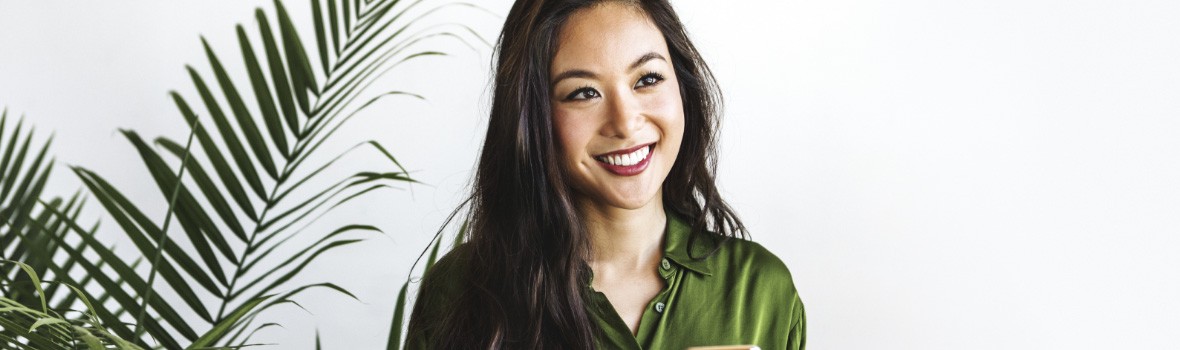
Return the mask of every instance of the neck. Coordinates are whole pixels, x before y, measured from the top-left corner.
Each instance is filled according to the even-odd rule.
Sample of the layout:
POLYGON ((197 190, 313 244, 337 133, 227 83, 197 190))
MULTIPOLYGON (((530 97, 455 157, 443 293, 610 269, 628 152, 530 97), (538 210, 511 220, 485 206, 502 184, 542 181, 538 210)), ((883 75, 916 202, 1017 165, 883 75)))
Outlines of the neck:
POLYGON ((655 264, 662 255, 663 241, 667 218, 663 206, 662 195, 657 194, 653 200, 640 208, 628 209, 599 205, 583 198, 579 204, 579 209, 585 220, 586 228, 589 233, 592 251, 590 264, 597 269, 608 266, 614 269, 644 269, 650 265, 655 264))

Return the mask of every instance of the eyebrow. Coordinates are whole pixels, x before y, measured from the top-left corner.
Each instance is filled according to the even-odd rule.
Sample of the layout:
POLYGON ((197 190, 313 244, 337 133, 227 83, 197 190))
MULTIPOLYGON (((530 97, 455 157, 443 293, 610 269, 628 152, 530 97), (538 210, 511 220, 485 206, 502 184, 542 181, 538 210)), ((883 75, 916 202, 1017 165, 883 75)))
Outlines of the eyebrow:
MULTIPOLYGON (((556 86, 559 81, 570 78, 597 78, 596 74, 587 70, 581 69, 570 69, 572 70, 567 70, 555 76, 554 80, 552 81, 551 86, 556 86)), ((655 52, 648 52, 639 58, 630 65, 629 70, 634 70, 649 61, 657 59, 667 61, 663 56, 655 52)))

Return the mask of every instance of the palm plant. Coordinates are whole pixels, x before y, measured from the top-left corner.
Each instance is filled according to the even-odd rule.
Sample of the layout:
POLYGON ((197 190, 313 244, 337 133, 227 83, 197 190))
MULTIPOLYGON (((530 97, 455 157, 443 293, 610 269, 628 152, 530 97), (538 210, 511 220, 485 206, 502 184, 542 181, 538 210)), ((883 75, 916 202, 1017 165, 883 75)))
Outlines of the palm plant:
MULTIPOLYGON (((290 281, 322 254, 360 241, 357 235, 382 231, 369 224, 350 224, 319 233, 311 225, 335 208, 378 189, 415 181, 382 144, 368 139, 318 165, 309 161, 340 127, 366 107, 386 96, 422 97, 402 91, 368 92, 370 85, 404 61, 443 53, 418 48, 428 39, 448 36, 467 44, 464 38, 444 26, 416 27, 423 17, 449 6, 471 6, 460 2, 426 6, 424 1, 311 0, 315 40, 305 40, 296 29, 283 4, 275 0, 273 15, 257 8, 255 16, 259 41, 253 41, 244 26, 237 26, 238 47, 248 75, 249 90, 239 89, 208 42, 202 40, 213 75, 209 80, 191 67, 187 69, 198 95, 195 105, 176 91, 169 94, 190 131, 188 147, 162 136, 150 143, 133 130, 120 130, 136 150, 170 208, 162 221, 153 220, 117 188, 98 174, 79 165, 70 168, 135 247, 135 263, 128 263, 98 240, 97 227, 85 228, 76 222, 77 203, 44 202, 46 239, 54 244, 38 256, 51 257, 59 253, 85 273, 85 280, 60 280, 110 293, 99 297, 91 313, 117 336, 147 348, 162 347, 167 349, 246 346, 254 333, 277 323, 260 323, 262 312, 276 306, 295 302, 295 297, 310 289, 326 289, 355 298, 348 290, 330 282, 296 285, 290 281), (320 185, 322 174, 346 154, 360 147, 371 147, 390 170, 363 169, 350 176, 320 185), (294 246, 298 235, 318 235, 311 245, 294 246), (158 291, 164 286, 176 296, 168 301, 158 291), (147 278, 135 266, 141 261, 147 263, 147 278), (74 246, 67 237, 77 237, 74 246)), ((390 347, 398 346, 405 299, 403 286, 390 335, 390 347)), ((453 25, 478 39, 467 26, 453 25)), ((27 304, 33 296, 17 295, 27 304)))
POLYGON ((4 258, 0 265, 0 349, 37 349, 74 348, 81 343, 90 349, 103 349, 110 345, 120 349, 135 349, 139 348, 108 331, 99 318, 99 312, 111 319, 127 316, 126 310, 94 309, 91 299, 100 305, 111 296, 104 292, 96 299, 78 287, 93 284, 93 275, 76 280, 69 272, 82 270, 84 265, 102 267, 102 260, 95 264, 80 258, 87 247, 87 241, 66 245, 64 238, 71 224, 76 225, 83 203, 77 192, 66 202, 59 198, 43 201, 42 193, 55 162, 46 158, 52 139, 47 140, 33 158, 29 159, 34 133, 31 129, 22 137, 23 118, 6 137, 8 114, 6 110, 0 113, 0 202, 0 252, 4 258), (71 319, 68 314, 76 304, 87 308, 71 319), (64 259, 54 259, 60 251, 77 253, 64 255, 64 259), (53 276, 55 281, 44 281, 45 288, 39 276, 53 276))
MULTIPOLYGON (((19 121, 10 134, 5 134, 8 117, 7 108, 0 115, 0 145, 3 155, 0 159, 0 221, 0 254, 7 259, 26 261, 30 266, 32 272, 44 275, 50 264, 47 253, 52 240, 48 237, 56 233, 29 223, 29 219, 35 217, 35 202, 40 199, 54 161, 45 162, 45 156, 52 142, 52 137, 45 142, 30 163, 26 165, 34 132, 29 130, 21 143, 23 119, 19 121)), ((24 305, 35 306, 37 297, 31 293, 32 276, 23 274, 12 265, 1 265, 0 270, 0 291, 5 296, 24 305)))
POLYGON ((32 266, 14 260, 1 260, 4 266, 15 265, 21 267, 16 271, 23 272, 30 281, 30 295, 37 295, 40 307, 31 307, 6 296, 0 296, 0 344, 6 349, 73 349, 81 347, 91 350, 104 350, 112 347, 122 350, 138 350, 142 348, 108 332, 94 311, 93 305, 81 290, 69 284, 58 282, 50 286, 66 286, 74 293, 68 295, 76 298, 89 308, 81 320, 70 319, 53 309, 49 309, 45 290, 32 266))

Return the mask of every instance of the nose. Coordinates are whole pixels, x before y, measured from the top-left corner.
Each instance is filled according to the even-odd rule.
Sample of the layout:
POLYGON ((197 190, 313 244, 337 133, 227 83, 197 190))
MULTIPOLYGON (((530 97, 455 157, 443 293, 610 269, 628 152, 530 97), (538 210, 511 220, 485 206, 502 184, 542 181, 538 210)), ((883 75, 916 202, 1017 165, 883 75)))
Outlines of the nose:
POLYGON ((643 115, 640 101, 629 88, 611 95, 608 102, 607 119, 601 131, 603 136, 622 139, 626 139, 631 137, 643 126, 643 115))

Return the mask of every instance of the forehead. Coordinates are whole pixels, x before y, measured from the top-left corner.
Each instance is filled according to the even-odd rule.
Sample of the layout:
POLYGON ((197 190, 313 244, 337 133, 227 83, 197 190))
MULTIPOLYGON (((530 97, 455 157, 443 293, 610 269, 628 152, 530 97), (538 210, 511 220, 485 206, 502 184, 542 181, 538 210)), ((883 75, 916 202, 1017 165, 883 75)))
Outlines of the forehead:
POLYGON ((668 58, 667 48, 663 35, 649 17, 637 6, 612 1, 593 6, 574 12, 562 27, 558 35, 557 50, 553 60, 551 70, 556 71, 572 68, 610 68, 618 66, 627 66, 637 58, 649 52, 657 52, 668 58))

